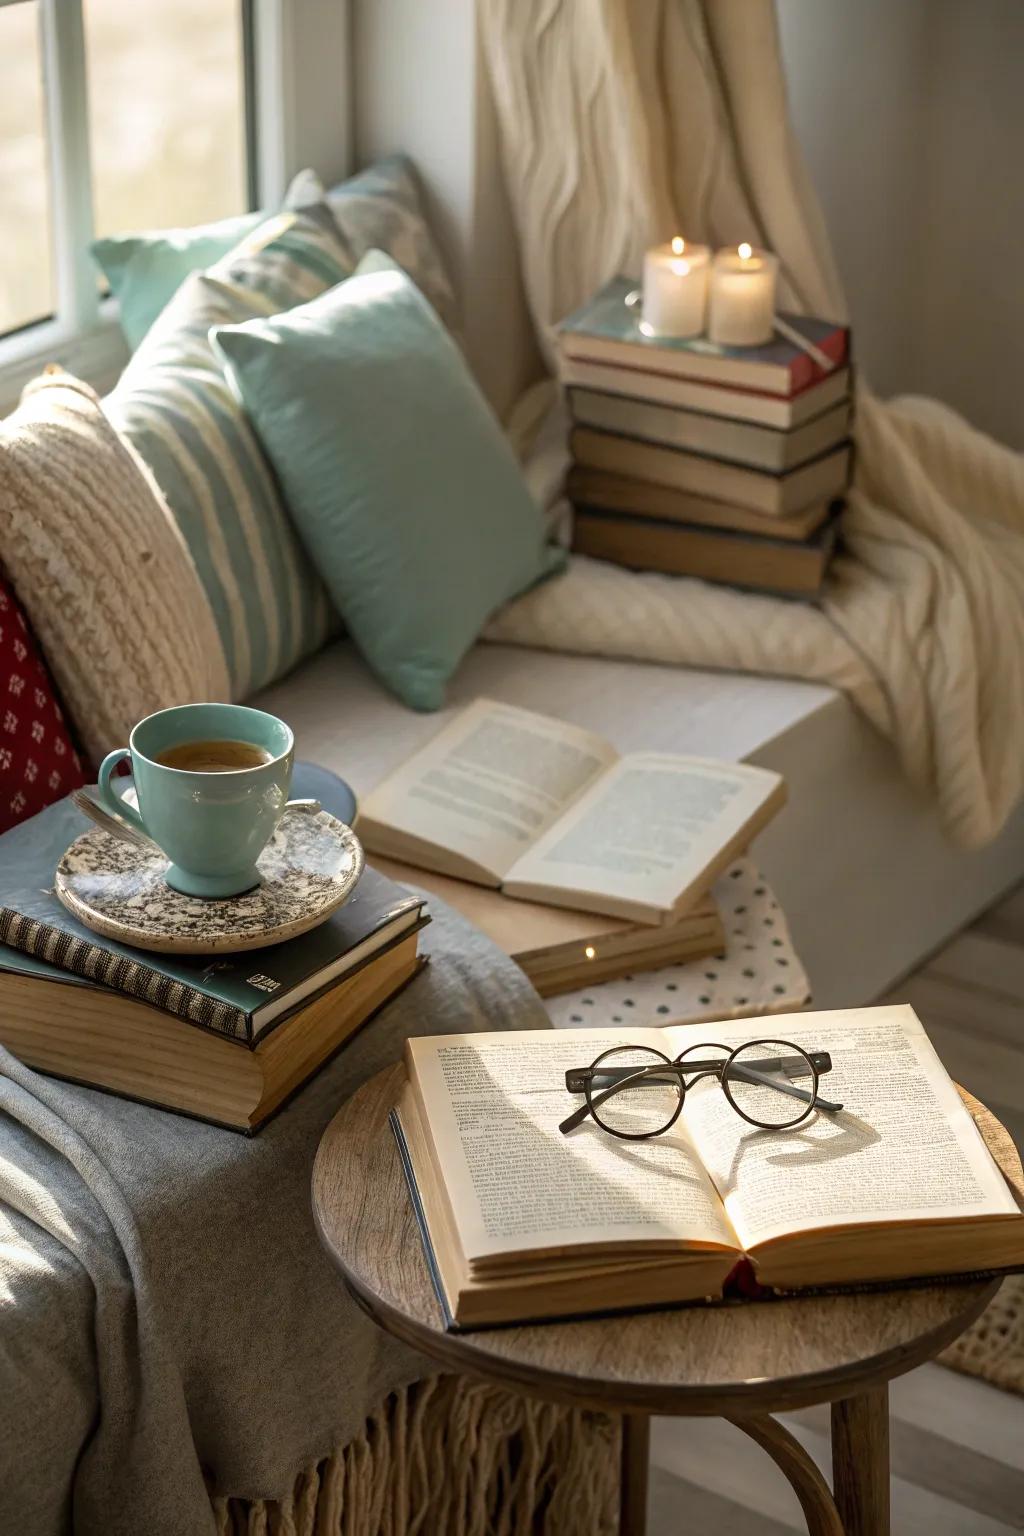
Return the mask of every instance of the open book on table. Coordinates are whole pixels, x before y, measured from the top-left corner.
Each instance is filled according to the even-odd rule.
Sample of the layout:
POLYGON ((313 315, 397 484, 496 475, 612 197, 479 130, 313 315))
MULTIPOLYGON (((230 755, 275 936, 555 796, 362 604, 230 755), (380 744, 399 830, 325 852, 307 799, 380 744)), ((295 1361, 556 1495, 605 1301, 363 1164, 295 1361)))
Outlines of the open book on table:
POLYGON ((490 700, 477 700, 372 792, 360 808, 358 832, 369 851, 475 883, 498 887, 512 897, 650 923, 670 921, 701 893, 785 802, 785 784, 778 774, 745 765, 657 753, 620 754, 600 737, 575 726, 490 700))
POLYGON ((455 1329, 718 1298, 759 1285, 780 1290, 829 1288, 946 1274, 1024 1268, 1024 1216, 910 1006, 896 1005, 657 1029, 533 1031, 410 1039, 405 1046, 408 1081, 393 1120, 442 1307, 455 1329), (682 1113, 669 1131, 646 1142, 617 1139, 588 1119, 566 1136, 558 1128, 581 1099, 568 1093, 564 1076, 617 1044, 653 1045, 668 1056, 710 1040, 729 1048, 767 1036, 831 1055, 833 1070, 821 1078, 820 1093, 845 1106, 837 1115, 820 1112, 790 1130, 759 1130, 737 1115, 717 1082, 707 1078, 687 1092, 682 1113))

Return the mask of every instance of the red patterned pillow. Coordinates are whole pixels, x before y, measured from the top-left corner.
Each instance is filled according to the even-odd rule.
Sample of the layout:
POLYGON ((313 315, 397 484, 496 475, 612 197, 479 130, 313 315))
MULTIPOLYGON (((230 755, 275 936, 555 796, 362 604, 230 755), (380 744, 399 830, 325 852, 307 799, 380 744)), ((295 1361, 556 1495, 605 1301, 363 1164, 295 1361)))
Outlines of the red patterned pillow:
POLYGON ((84 782, 83 771, 56 698, 52 679, 11 585, 0 570, 0 832, 33 815, 84 782))

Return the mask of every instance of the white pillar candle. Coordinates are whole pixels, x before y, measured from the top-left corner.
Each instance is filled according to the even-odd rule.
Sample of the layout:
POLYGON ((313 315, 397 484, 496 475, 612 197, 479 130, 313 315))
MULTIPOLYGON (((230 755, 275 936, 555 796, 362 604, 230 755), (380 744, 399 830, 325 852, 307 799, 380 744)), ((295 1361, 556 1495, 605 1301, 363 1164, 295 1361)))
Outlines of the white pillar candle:
POLYGON ((708 336, 715 343, 737 346, 755 346, 771 341, 774 327, 775 292, 778 258, 770 252, 754 249, 744 242, 735 248, 726 248, 716 252, 710 270, 708 336))
POLYGON ((645 254, 643 284, 642 328, 647 334, 683 338, 700 335, 704 330, 708 270, 710 253, 708 246, 692 244, 677 236, 671 242, 649 249, 645 254))

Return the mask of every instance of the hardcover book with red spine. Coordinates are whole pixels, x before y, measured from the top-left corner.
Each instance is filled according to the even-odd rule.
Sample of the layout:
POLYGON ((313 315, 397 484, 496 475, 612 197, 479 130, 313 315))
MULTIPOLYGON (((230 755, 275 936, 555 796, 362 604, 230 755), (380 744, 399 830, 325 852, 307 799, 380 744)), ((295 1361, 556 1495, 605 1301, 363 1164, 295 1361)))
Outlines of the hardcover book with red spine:
POLYGON ((781 317, 832 364, 830 369, 823 368, 808 352, 778 334, 761 347, 735 347, 717 343, 704 336, 681 338, 648 335, 641 329, 639 304, 626 303, 638 285, 627 277, 614 278, 594 299, 561 322, 558 330, 560 351, 566 360, 619 365, 684 379, 789 398, 825 379, 846 363, 849 352, 848 328, 831 321, 787 314, 781 317))

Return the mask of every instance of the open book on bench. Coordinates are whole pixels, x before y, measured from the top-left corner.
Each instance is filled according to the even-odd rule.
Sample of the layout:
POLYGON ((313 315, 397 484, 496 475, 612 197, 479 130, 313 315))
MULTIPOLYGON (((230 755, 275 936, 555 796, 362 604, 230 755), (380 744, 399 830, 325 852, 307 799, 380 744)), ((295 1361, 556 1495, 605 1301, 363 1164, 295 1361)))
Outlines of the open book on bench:
POLYGON ((465 1328, 714 1299, 769 1290, 831 1289, 939 1275, 1024 1268, 1024 1216, 911 1007, 889 1006, 651 1029, 531 1031, 409 1039, 406 1045, 407 1084, 393 1119, 438 1296, 451 1328, 465 1328), (566 1074, 588 1066, 612 1045, 652 1046, 671 1057, 695 1045, 733 1047, 767 1036, 832 1059, 819 1091, 843 1110, 819 1112, 789 1130, 758 1129, 739 1115, 716 1080, 706 1077, 686 1092, 681 1113, 668 1131, 650 1140, 623 1140, 602 1130, 589 1115, 567 1135, 559 1127, 585 1099, 567 1090, 566 1074))
POLYGON ((599 736, 563 722, 487 699, 469 706, 367 797, 358 814, 357 832, 370 852, 485 886, 500 887, 508 896, 550 905, 592 911, 641 923, 671 922, 710 887, 715 878, 785 803, 785 784, 778 774, 748 765, 657 753, 620 754, 599 736))

